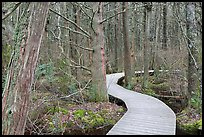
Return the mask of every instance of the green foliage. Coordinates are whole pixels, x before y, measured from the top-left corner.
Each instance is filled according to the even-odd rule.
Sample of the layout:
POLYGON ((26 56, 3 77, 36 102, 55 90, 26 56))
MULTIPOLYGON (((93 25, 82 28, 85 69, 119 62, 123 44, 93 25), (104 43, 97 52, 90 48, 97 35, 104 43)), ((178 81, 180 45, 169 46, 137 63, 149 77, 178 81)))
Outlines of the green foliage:
POLYGON ((11 45, 3 45, 2 48, 2 65, 6 70, 5 66, 6 68, 8 64, 11 56, 11 49, 12 51, 11 45))
POLYGON ((201 111, 202 107, 202 101, 199 96, 193 95, 191 98, 191 106, 199 111, 201 111))
POLYGON ((85 114, 86 111, 84 110, 78 109, 80 110, 77 110, 73 113, 75 118, 78 119, 78 118, 82 118, 85 114))
POLYGON ((126 89, 131 90, 132 89, 134 85, 132 83, 128 83, 128 86, 127 84, 126 89))
POLYGON ((198 129, 202 129, 202 119, 198 120, 200 121, 197 121, 197 124, 196 122, 198 129))
POLYGON ((55 113, 55 114, 51 116, 48 123, 49 123, 49 125, 48 130, 52 132, 54 134, 59 134, 64 132, 67 126, 66 120, 65 122, 62 118, 63 115, 60 113, 55 113))
POLYGON ((79 122, 76 122, 80 124, 80 127, 82 127, 86 130, 87 129, 89 129, 103 125, 105 122, 104 118, 98 113, 95 113, 89 110, 84 110, 78 109, 80 110, 77 110, 73 113, 74 115, 75 120, 79 122))
POLYGON ((198 120, 192 123, 182 124, 181 126, 187 133, 192 134, 196 134, 198 130, 198 129, 202 128, 202 119, 198 120))
POLYGON ((156 91, 157 90, 169 90, 170 89, 170 85, 166 82, 162 82, 164 83, 155 84, 151 83, 148 83, 148 87, 151 89, 156 91))
POLYGON ((53 63, 49 63, 45 64, 42 64, 37 67, 35 74, 37 79, 42 78, 40 77, 45 76, 46 80, 49 82, 53 82, 54 80, 54 67, 53 63))
POLYGON ((77 83, 71 83, 68 85, 68 89, 70 93, 73 93, 77 91, 78 90, 77 87, 77 83))
POLYGON ((89 101, 92 102, 96 102, 99 98, 96 92, 97 92, 97 90, 96 86, 93 86, 93 84, 87 92, 87 96, 89 101))
POLYGON ((65 115, 68 114, 68 110, 60 107, 51 106, 53 107, 48 107, 48 112, 53 113, 51 114, 55 114, 57 111, 59 113, 60 112, 65 115))
POLYGON ((148 95, 155 95, 155 91, 150 88, 146 88, 145 90, 144 88, 144 93, 148 95))

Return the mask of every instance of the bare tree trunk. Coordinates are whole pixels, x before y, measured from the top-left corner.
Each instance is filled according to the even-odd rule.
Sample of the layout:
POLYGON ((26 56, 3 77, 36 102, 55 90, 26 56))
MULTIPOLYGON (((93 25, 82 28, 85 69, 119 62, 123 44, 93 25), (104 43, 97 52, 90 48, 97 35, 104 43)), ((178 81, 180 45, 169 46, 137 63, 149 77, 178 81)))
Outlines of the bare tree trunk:
MULTIPOLYGON (((115 16, 115 47, 114 52, 115 50, 114 63, 115 61, 114 70, 117 71, 118 69, 118 49, 119 45, 118 36, 119 35, 118 32, 119 34, 118 29, 118 16, 115 16)), ((117 2, 115 2, 115 8, 117 8, 117 2)), ((115 11, 115 15, 117 12, 118 11, 115 11)))
POLYGON ((197 85, 198 83, 197 74, 196 74, 197 72, 194 60, 197 62, 197 58, 198 52, 197 52, 195 43, 196 37, 196 32, 195 15, 195 3, 191 2, 187 2, 189 3, 186 3, 186 13, 187 25, 186 23, 187 30, 187 34, 188 40, 187 38, 188 44, 188 49, 189 47, 188 54, 188 96, 187 94, 189 103, 188 105, 190 105, 190 101, 192 93, 196 93, 197 85))
POLYGON ((95 30, 94 36, 93 39, 93 48, 94 50, 93 55, 92 74, 92 86, 95 91, 96 94, 95 99, 96 97, 95 101, 108 101, 108 96, 106 86, 106 76, 105 61, 104 42, 104 35, 103 24, 99 22, 101 22, 103 20, 102 15, 103 10, 102 9, 103 7, 102 2, 96 2, 94 5, 95 17, 94 15, 93 23, 95 30))
POLYGON ((122 7, 123 10, 127 10, 123 13, 123 28, 124 44, 124 64, 125 80, 125 85, 128 85, 131 80, 131 79, 133 75, 131 63, 130 50, 129 35, 128 30, 129 32, 128 25, 128 2, 123 2, 122 7))
MULTIPOLYGON (((77 55, 79 56, 74 55, 76 56, 76 60, 75 60, 79 65, 83 65, 82 53, 82 49, 77 49, 77 55)), ((78 7, 74 7, 76 8, 75 11, 75 22, 79 27, 80 25, 80 16, 81 12, 79 8, 78 7)), ((76 77, 79 82, 82 76, 82 72, 81 68, 77 68, 77 76, 76 77)), ((75 44, 77 44, 77 46, 80 42, 80 37, 76 32, 75 37, 75 44)), ((79 28, 75 28, 76 31, 80 31, 79 28)))
POLYGON ((162 47, 165 51, 167 48, 167 17, 166 19, 167 15, 167 4, 168 3, 164 2, 163 11, 163 38, 162 43, 162 47))
POLYGON ((11 64, 11 67, 9 73, 9 79, 5 85, 2 101, 2 134, 8 135, 10 134, 19 135, 23 135, 24 133, 29 107, 29 98, 31 91, 32 84, 34 79, 34 74, 37 63, 41 42, 45 27, 47 16, 49 9, 49 2, 42 2, 38 3, 32 3, 32 13, 30 23, 29 21, 28 36, 26 45, 24 48, 24 52, 21 53, 21 60, 13 60, 13 62, 20 61, 21 61, 22 64, 15 82, 13 77, 14 71, 13 64, 11 64), (12 90, 12 84, 14 84, 14 88, 12 90))
POLYGON ((154 40, 155 46, 155 50, 154 48, 155 54, 154 68, 155 72, 154 73, 156 76, 157 77, 159 70, 159 64, 160 66, 159 61, 158 51, 159 53, 158 49, 159 51, 159 43, 161 42, 158 41, 159 35, 159 31, 161 23, 160 18, 161 20, 161 14, 156 13, 160 11, 160 6, 158 7, 157 8, 155 13, 157 17, 155 18, 156 26, 155 24, 156 29, 155 32, 155 36, 156 36, 154 40))
MULTIPOLYGON (((70 31, 69 33, 70 35, 70 42, 71 40, 70 49, 70 57, 74 62, 78 63, 78 54, 77 50, 78 50, 76 46, 75 45, 77 41, 76 38, 77 33, 76 35, 75 33, 70 31)), ((74 4, 73 7, 73 11, 72 9, 73 13, 72 13, 73 15, 72 17, 74 21, 76 23, 77 18, 76 13, 77 15, 77 8, 74 4)), ((78 68, 72 67, 71 70, 72 75, 77 79, 78 68)), ((77 29, 74 25, 75 30, 77 30, 77 29)))
MULTIPOLYGON (((122 17, 119 13, 118 18, 118 37, 117 35, 118 39, 118 54, 121 55, 117 58, 119 58, 118 61, 118 65, 119 69, 123 69, 123 64, 122 66, 123 62, 123 55, 122 57, 123 53, 122 39, 123 41, 122 36, 121 31, 122 33, 121 28, 122 25, 121 18, 122 17)), ((118 12, 121 12, 121 7, 120 9, 121 5, 118 1, 118 5, 119 9, 118 7, 118 12)))
POLYGON ((149 3, 143 3, 145 4, 144 15, 144 39, 143 44, 144 42, 144 69, 143 84, 143 88, 147 88, 148 78, 149 72, 148 74, 149 66, 149 58, 148 60, 149 52, 148 54, 149 50, 148 52, 149 46, 149 38, 148 40, 149 34, 149 30, 150 22, 149 24, 150 18, 149 20, 150 16, 150 13, 152 5, 148 2, 149 3))

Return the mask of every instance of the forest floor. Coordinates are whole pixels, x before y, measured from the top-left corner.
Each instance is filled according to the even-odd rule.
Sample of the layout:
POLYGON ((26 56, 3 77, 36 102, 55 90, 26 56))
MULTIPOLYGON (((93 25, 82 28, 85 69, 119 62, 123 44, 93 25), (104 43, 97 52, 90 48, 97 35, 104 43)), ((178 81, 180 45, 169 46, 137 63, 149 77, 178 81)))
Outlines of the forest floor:
POLYGON ((200 99, 197 98, 199 97, 193 96, 191 102, 191 107, 187 107, 187 101, 185 93, 186 93, 187 87, 187 82, 181 73, 175 72, 167 72, 169 73, 161 72, 163 73, 159 73, 155 76, 156 75, 150 75, 148 79, 148 85, 145 91, 142 87, 142 85, 143 77, 138 75, 137 77, 132 78, 132 80, 128 86, 124 86, 124 79, 118 83, 124 87, 127 88, 127 89, 146 94, 153 96, 161 100, 165 103, 175 112, 177 119, 177 126, 182 133, 182 134, 201 134, 202 128, 202 112, 201 107, 202 105, 200 99))
POLYGON ((101 102, 97 103, 93 102, 89 102, 85 97, 87 95, 76 94, 69 97, 65 97, 66 95, 62 93, 53 90, 56 85, 51 85, 46 82, 44 82, 39 85, 36 85, 35 93, 34 91, 31 98, 31 108, 29 112, 26 127, 25 134, 28 135, 105 135, 113 126, 124 114, 127 110, 122 106, 120 106, 115 103, 107 102, 101 102), (83 101, 81 96, 84 96, 83 101))

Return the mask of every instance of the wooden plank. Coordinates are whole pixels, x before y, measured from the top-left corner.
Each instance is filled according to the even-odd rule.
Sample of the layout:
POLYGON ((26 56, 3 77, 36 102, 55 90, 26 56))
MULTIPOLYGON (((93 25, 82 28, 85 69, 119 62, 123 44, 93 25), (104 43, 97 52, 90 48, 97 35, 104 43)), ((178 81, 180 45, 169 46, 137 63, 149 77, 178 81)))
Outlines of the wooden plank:
MULTIPOLYGON (((124 115, 112 128, 107 134, 108 135, 161 135, 175 135, 176 125, 176 117, 174 112, 164 103, 160 100, 151 96, 146 95, 128 90, 118 85, 117 84, 118 79, 124 76, 124 73, 114 73, 116 74, 111 74, 107 75, 107 83, 108 93, 111 95, 124 101, 127 107, 127 111, 124 115)), ((155 71, 151 70, 149 72, 153 73, 155 71)), ((137 71, 136 73, 142 73, 141 71, 137 71)))

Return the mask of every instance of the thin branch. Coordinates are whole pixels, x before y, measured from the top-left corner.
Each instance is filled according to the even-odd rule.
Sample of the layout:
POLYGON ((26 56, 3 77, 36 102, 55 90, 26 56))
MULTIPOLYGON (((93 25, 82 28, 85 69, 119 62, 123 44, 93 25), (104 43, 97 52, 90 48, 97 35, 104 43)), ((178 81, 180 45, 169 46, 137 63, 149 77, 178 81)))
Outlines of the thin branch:
POLYGON ((108 2, 104 4, 103 7, 104 7, 111 3, 112 2, 108 2))
POLYGON ((89 33, 84 30, 74 22, 71 20, 70 20, 64 16, 62 15, 50 8, 49 10, 58 15, 65 19, 67 21, 71 23, 79 29, 84 33, 90 37, 91 37, 89 33))
POLYGON ((90 72, 91 72, 91 70, 84 66, 78 64, 72 60, 70 59, 71 62, 77 66, 70 65, 70 67, 81 68, 90 72))
POLYGON ((12 13, 20 6, 21 2, 17 2, 19 3, 16 3, 13 9, 5 14, 3 18, 2 16, 2 20, 6 19, 11 13, 12 13))
POLYGON ((56 26, 59 27, 67 29, 77 34, 80 34, 88 38, 92 38, 91 37, 85 34, 75 30, 71 29, 71 28, 59 25, 56 26))
POLYGON ((93 19, 96 12, 97 11, 93 12, 93 14, 91 20, 91 27, 94 33, 95 35, 96 33, 96 32, 93 27, 93 19))
POLYGON ((186 40, 187 39, 190 41, 191 45, 193 45, 193 43, 189 37, 185 34, 181 25, 179 21, 178 22, 179 18, 178 20, 179 17, 174 14, 175 17, 177 18, 176 21, 178 23, 182 33, 183 33, 183 35, 186 39, 184 39, 184 40, 186 44, 186 46, 190 54, 191 58, 192 58, 196 68, 198 71, 199 68, 195 59, 192 54, 190 49, 186 40))
MULTIPOLYGON (((78 44, 74 44, 76 46, 82 49, 84 49, 84 50, 88 50, 88 51, 95 51, 93 49, 90 48, 86 48, 78 45, 78 44)), ((73 43, 72 43, 73 44, 73 43)))
POLYGON ((87 15, 91 20, 91 16, 87 13, 86 13, 85 9, 82 8, 84 7, 80 6, 82 5, 77 2, 72 3, 74 2, 70 2, 74 5, 75 5, 79 6, 85 15, 87 15))
POLYGON ((88 9, 90 10, 94 10, 93 9, 84 4, 81 6, 83 6, 88 9))
POLYGON ((54 100, 66 98, 70 97, 74 95, 82 92, 83 90, 84 92, 84 90, 92 80, 93 79, 90 79, 83 88, 78 91, 71 94, 67 96, 63 96, 58 98, 46 100, 44 101, 49 101, 54 100))
POLYGON ((73 45, 82 49, 90 51, 95 51, 93 49, 80 46, 78 46, 82 44, 77 44, 72 42, 74 41, 69 41, 69 43, 73 45))
POLYGON ((59 40, 61 39, 57 37, 52 30, 49 30, 53 35, 55 39, 59 40))
POLYGON ((118 13, 111 16, 107 18, 100 22, 100 24, 101 24, 110 19, 126 11, 127 10, 122 10, 124 11, 118 12, 118 13))

